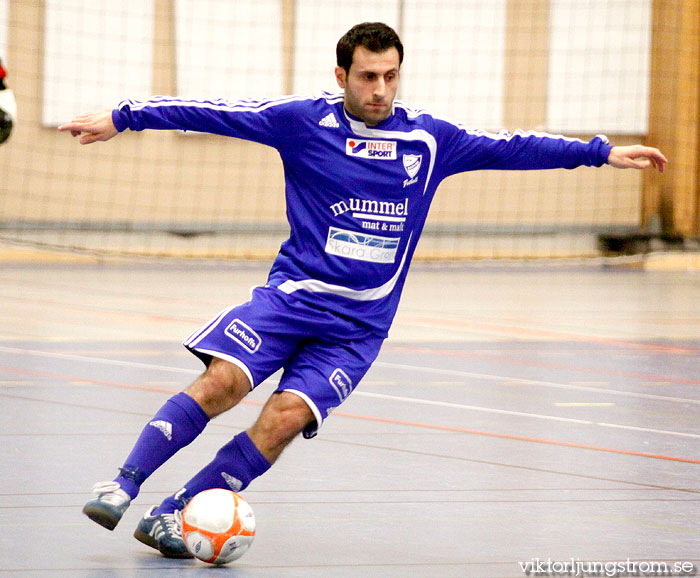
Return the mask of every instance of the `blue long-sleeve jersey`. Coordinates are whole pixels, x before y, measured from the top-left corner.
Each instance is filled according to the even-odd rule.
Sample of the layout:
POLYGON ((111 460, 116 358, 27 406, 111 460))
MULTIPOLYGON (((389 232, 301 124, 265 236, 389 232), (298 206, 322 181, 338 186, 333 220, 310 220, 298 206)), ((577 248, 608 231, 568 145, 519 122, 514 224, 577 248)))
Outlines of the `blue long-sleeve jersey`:
POLYGON ((282 245, 269 274, 268 284, 307 303, 342 314, 386 335, 394 317, 410 263, 439 182, 452 174, 481 169, 521 170, 599 166, 606 162, 611 148, 603 136, 588 142, 540 133, 490 133, 473 130, 395 101, 391 116, 370 128, 343 108, 343 95, 324 93, 319 96, 290 96, 274 100, 196 101, 159 96, 147 101, 123 101, 111 114, 117 130, 172 129, 206 132, 246 139, 274 147, 279 152, 284 166, 287 214, 292 234, 282 245))

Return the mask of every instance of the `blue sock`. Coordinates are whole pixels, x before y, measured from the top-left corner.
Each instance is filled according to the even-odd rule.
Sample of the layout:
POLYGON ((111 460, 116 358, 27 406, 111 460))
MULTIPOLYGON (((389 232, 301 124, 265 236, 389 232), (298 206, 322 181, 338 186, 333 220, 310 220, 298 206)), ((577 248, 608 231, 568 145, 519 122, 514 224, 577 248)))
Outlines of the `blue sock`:
POLYGON ((207 489, 218 488, 228 489, 238 492, 242 491, 255 479, 267 471, 272 466, 253 443, 245 431, 235 436, 233 440, 220 449, 213 460, 198 473, 179 491, 174 495, 168 498, 155 510, 153 514, 168 513, 183 507, 184 501, 207 489))
POLYGON ((160 409, 153 418, 144 428, 120 471, 120 475, 115 479, 126 493, 133 499, 138 495, 141 484, 159 467, 178 451, 193 441, 203 430, 209 421, 208 417, 196 401, 183 392, 170 398, 160 409))

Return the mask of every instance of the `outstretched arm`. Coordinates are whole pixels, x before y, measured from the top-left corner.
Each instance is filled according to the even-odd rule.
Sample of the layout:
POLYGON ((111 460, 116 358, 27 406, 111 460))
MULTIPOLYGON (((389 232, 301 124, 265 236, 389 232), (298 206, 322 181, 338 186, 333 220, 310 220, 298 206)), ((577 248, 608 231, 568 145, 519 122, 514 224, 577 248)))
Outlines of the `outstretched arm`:
POLYGON ((629 146, 614 146, 611 150, 608 157, 608 164, 616 168, 627 168, 644 169, 654 167, 663 173, 668 162, 666 158, 658 149, 639 145, 633 145, 629 146))
POLYGON ((80 140, 80 144, 90 144, 97 141, 107 141, 118 134, 112 119, 112 110, 106 110, 85 114, 77 117, 70 122, 57 127, 59 131, 70 131, 72 136, 75 137, 85 134, 80 140))
POLYGON ((68 131, 75 137, 83 135, 80 140, 81 144, 88 144, 99 141, 105 141, 124 131, 163 130, 196 131, 245 139, 275 147, 289 142, 296 146, 300 137, 298 129, 306 131, 303 119, 297 120, 300 111, 304 110, 307 97, 284 97, 276 99, 229 101, 224 99, 206 100, 195 100, 164 96, 155 96, 147 100, 122 100, 113 111, 101 111, 79 116, 58 128, 62 131, 68 131))

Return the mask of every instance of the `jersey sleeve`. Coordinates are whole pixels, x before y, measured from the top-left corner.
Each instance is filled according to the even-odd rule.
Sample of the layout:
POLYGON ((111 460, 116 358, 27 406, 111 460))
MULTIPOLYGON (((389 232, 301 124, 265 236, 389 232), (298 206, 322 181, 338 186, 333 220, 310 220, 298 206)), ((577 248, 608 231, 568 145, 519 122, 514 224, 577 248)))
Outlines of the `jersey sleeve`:
POLYGON ((295 122, 295 106, 302 97, 289 97, 272 100, 250 100, 230 101, 222 99, 214 100, 191 100, 172 97, 154 97, 146 101, 123 100, 112 113, 113 122, 119 132, 129 129, 133 131, 141 131, 145 129, 197 131, 240 138, 279 148, 288 138, 288 134, 298 138, 302 125, 295 122))
POLYGON ((532 170, 561 168, 572 169, 581 166, 601 166, 606 163, 611 148, 606 137, 602 135, 597 136, 589 142, 557 135, 532 131, 528 132, 518 131, 512 133, 505 131, 497 133, 469 129, 446 122, 441 122, 439 147, 441 151, 442 168, 444 176, 472 170, 532 170))

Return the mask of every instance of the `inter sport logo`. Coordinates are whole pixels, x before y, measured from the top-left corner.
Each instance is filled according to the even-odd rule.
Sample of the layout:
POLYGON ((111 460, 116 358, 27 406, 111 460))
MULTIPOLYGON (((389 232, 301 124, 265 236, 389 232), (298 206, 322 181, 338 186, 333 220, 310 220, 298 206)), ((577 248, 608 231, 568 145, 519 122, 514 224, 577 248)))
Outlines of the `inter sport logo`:
POLYGON ((361 141, 357 142, 351 141, 347 143, 351 150, 350 149, 351 154, 355 155, 359 155, 360 152, 367 149, 367 141, 361 141))
POLYGON ((346 141, 346 155, 358 158, 365 158, 379 160, 395 160, 397 157, 397 141, 365 140, 349 138, 346 141))

